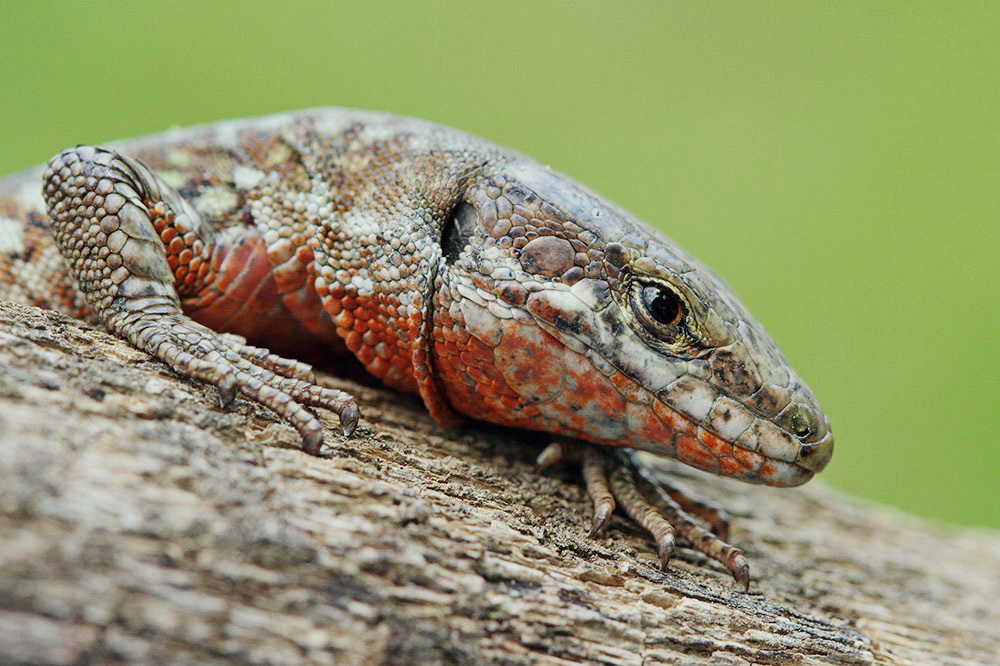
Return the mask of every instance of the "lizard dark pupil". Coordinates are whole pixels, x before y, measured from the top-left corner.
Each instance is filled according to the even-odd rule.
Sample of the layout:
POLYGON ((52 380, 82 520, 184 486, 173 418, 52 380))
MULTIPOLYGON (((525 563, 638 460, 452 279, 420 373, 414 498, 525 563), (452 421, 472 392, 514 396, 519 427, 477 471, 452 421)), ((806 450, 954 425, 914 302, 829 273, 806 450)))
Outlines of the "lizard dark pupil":
POLYGON ((666 288, 654 286, 646 286, 642 292, 642 300, 650 316, 659 323, 666 326, 672 326, 676 324, 681 312, 681 306, 676 296, 666 288))

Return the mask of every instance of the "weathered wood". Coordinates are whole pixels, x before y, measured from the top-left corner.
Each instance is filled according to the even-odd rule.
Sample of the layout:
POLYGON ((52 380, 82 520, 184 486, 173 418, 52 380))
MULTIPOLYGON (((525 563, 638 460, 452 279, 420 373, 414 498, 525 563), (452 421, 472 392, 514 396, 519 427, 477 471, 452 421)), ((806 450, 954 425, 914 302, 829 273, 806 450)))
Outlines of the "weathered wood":
POLYGON ((609 664, 992 663, 1000 651, 1000 536, 983 532, 951 530, 843 496, 816 482, 792 491, 760 488, 709 477, 669 463, 662 466, 700 494, 720 501, 736 515, 731 539, 751 557, 754 578, 749 595, 740 591, 722 568, 683 547, 667 572, 659 571, 652 543, 629 523, 616 517, 604 537, 588 540, 589 506, 573 468, 535 474, 531 466, 543 438, 482 425, 449 432, 437 428, 414 399, 324 378, 359 395, 365 419, 349 442, 332 436, 322 458, 296 451, 297 434, 266 411, 240 399, 230 411, 218 410, 212 388, 177 378, 160 363, 99 331, 53 313, 0 302, 0 663, 144 662, 149 663, 604 663, 609 664))

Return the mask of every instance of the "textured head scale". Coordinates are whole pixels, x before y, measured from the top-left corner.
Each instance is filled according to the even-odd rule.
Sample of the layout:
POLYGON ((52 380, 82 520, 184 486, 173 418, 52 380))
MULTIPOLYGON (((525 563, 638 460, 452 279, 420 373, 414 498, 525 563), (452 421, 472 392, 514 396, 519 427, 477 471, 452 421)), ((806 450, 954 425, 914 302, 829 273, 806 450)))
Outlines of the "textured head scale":
POLYGON ((770 338, 723 281, 662 234, 568 178, 517 155, 490 161, 469 179, 442 232, 444 256, 434 292, 433 357, 444 398, 455 409, 472 417, 514 426, 554 432, 602 444, 632 447, 671 457, 707 471, 752 482, 784 486, 801 485, 827 464, 834 446, 828 422, 806 385, 794 374, 770 338))

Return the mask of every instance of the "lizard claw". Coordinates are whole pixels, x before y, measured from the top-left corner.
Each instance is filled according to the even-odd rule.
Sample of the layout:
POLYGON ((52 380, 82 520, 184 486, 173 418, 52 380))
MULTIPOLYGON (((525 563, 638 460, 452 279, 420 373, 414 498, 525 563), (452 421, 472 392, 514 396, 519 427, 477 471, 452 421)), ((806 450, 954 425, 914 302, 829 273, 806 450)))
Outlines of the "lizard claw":
POLYGON ((675 542, 673 532, 662 536, 657 545, 658 556, 660 561, 661 569, 667 569, 675 548, 675 542))
POLYGON ((230 374, 222 377, 216 386, 218 394, 220 408, 225 409, 229 408, 234 402, 238 390, 238 386, 236 380, 235 375, 230 374))
POLYGON ((302 449, 312 455, 318 455, 324 439, 322 423, 304 407, 322 407, 335 412, 340 419, 342 433, 347 437, 356 429, 360 413, 353 396, 341 391, 317 385, 301 377, 312 375, 309 366, 279 357, 257 347, 242 347, 235 336, 223 336, 179 314, 141 316, 135 324, 122 326, 119 332, 136 345, 164 361, 180 374, 204 381, 216 387, 222 408, 232 405, 238 392, 269 408, 292 425, 302 437, 302 449))
POLYGON ((360 411, 356 404, 352 398, 339 414, 342 434, 345 437, 350 437, 355 430, 358 424, 360 416, 360 411))
POLYGON ((593 515, 591 528, 588 536, 592 538, 597 536, 609 522, 615 508, 615 504, 613 499, 607 498, 611 501, 606 500, 600 503, 595 502, 595 507, 593 515))
POLYGON ((591 445, 584 449, 583 456, 583 475, 587 489, 593 503, 594 509, 591 528, 589 535, 592 539, 607 525, 616 507, 616 503, 608 484, 605 457, 591 445))
POLYGON ((617 451, 615 457, 616 464, 609 474, 607 457, 597 446, 587 446, 583 451, 583 474, 587 489, 595 507, 590 534, 593 538, 604 528, 616 506, 621 507, 634 522, 651 534, 656 544, 659 562, 662 568, 667 567, 674 553, 678 534, 692 544, 694 548, 725 566, 740 587, 748 591, 750 579, 749 564, 742 551, 728 544, 718 535, 696 523, 686 510, 689 506, 713 527, 728 528, 726 517, 702 502, 688 498, 676 488, 668 486, 630 451, 617 451))
POLYGON ((538 454, 535 464, 535 471, 541 471, 561 461, 576 459, 579 454, 578 448, 574 445, 568 442, 556 440, 550 443, 538 454))

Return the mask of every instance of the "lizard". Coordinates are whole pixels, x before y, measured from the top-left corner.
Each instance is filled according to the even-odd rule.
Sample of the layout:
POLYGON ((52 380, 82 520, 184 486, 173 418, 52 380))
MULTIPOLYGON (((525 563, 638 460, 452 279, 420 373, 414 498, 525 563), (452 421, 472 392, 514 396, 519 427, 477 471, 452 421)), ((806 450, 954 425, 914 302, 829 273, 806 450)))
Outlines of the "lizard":
POLYGON ((57 310, 99 325, 157 358, 181 375, 216 386, 222 408, 240 394, 269 408, 299 432, 304 452, 319 455, 326 431, 314 408, 335 412, 344 437, 354 431, 361 414, 350 393, 318 385, 310 365, 269 352, 318 346, 326 356, 353 355, 369 374, 394 390, 419 394, 434 420, 450 428, 470 419, 546 433, 552 443, 537 456, 540 469, 561 460, 578 460, 593 509, 590 536, 598 535, 618 507, 653 537, 662 566, 667 566, 679 535, 726 568, 748 590, 750 565, 740 549, 727 543, 729 519, 724 510, 690 496, 634 455, 638 449, 718 475, 778 487, 799 486, 825 467, 834 449, 829 419, 771 339, 725 282, 663 234, 575 181, 515 151, 434 123, 385 113, 336 108, 319 108, 255 118, 217 122, 99 146, 78 146, 0 182, 0 298, 57 310))

